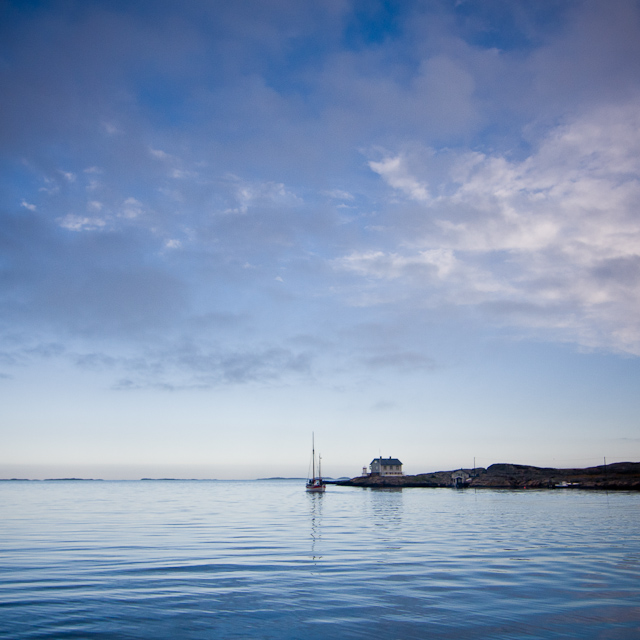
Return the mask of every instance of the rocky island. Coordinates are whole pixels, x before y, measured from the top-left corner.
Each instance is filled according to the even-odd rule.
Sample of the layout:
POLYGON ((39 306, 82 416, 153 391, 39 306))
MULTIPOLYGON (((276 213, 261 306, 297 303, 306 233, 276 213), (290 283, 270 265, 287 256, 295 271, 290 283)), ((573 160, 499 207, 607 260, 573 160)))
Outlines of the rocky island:
POLYGON ((580 469, 561 469, 512 464, 494 464, 486 468, 462 469, 413 475, 389 476, 370 474, 334 482, 342 486, 376 487, 378 488, 429 487, 490 488, 517 489, 552 489, 561 488, 576 489, 629 490, 640 491, 640 463, 623 462, 580 469))

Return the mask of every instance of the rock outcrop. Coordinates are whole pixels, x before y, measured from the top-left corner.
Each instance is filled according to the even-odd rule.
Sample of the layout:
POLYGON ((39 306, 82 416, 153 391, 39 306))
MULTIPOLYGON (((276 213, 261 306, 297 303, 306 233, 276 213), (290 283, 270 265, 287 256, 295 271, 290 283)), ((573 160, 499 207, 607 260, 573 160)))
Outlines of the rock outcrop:
POLYGON ((624 462, 579 469, 560 469, 511 464, 494 464, 487 468, 464 469, 395 477, 388 477, 371 475, 358 477, 335 483, 343 486, 382 487, 450 487, 455 485, 454 475, 461 471, 458 475, 468 475, 462 486, 466 488, 549 489, 555 488, 617 490, 640 490, 640 463, 624 462))

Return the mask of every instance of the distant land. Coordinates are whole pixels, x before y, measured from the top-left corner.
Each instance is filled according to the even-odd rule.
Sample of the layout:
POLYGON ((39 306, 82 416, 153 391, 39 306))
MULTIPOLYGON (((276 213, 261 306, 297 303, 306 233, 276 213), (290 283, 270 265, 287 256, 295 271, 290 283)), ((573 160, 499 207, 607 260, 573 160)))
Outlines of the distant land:
MULTIPOLYGON (((248 482, 255 481, 270 481, 279 480, 288 481, 292 480, 301 481, 306 481, 305 477, 273 477, 252 479, 230 480, 221 480, 214 478, 199 479, 195 478, 173 478, 169 477, 163 478, 157 478, 143 477, 138 481, 153 482, 166 482, 170 481, 181 482, 207 482, 244 481, 248 482)), ((47 478, 43 480, 26 478, 0 478, 0 481, 42 482, 59 481, 105 481, 100 478, 88 478, 64 477, 62 478, 47 478)), ((339 479, 342 480, 348 480, 347 476, 339 479)), ((116 482, 123 480, 110 480, 116 482)), ((138 480, 126 480, 133 482, 138 480)), ((332 480, 330 477, 325 479, 332 480)))
POLYGON ((459 479, 457 484, 462 488, 547 489, 565 488, 572 489, 627 490, 640 491, 640 463, 622 462, 580 469, 561 469, 512 464, 493 464, 487 468, 461 469, 396 477, 366 475, 334 483, 343 486, 378 487, 449 487, 456 486, 456 475, 459 479))
POLYGON ((36 481, 34 482, 45 481, 47 482, 52 481, 102 481, 102 479, 90 478, 66 477, 62 478, 46 478, 43 480, 38 479, 20 478, 6 478, 0 479, 0 481, 36 481))
POLYGON ((298 477, 268 477, 266 478, 258 478, 255 480, 259 481, 263 481, 282 480, 297 480, 301 481, 306 480, 306 478, 298 477))
MULTIPOLYGON (((562 469, 503 463, 494 464, 486 468, 463 468, 452 470, 401 476, 385 476, 369 475, 350 478, 342 477, 336 479, 324 478, 328 484, 343 486, 388 488, 416 487, 433 488, 446 487, 512 489, 587 489, 640 491, 640 462, 622 462, 591 467, 562 469)), ((145 477, 139 481, 217 481, 215 479, 151 478, 145 477)), ((64 478, 48 478, 43 481, 103 481, 98 478, 87 478, 68 477, 64 478)), ((252 481, 292 480, 305 481, 300 477, 269 477, 259 478, 252 481)), ((0 481, 42 481, 23 478, 0 478, 0 481)))
POLYGON ((216 481, 218 480, 213 478, 209 479, 184 478, 169 478, 171 477, 163 478, 153 478, 146 477, 139 479, 142 481, 191 481, 216 481))

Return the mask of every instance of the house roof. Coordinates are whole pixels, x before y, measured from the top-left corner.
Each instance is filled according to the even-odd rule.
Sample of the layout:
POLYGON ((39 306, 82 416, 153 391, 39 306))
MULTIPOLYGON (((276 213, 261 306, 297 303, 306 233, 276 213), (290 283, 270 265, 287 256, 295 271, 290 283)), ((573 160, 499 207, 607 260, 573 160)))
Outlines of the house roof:
POLYGON ((401 461, 395 458, 383 458, 377 457, 370 463, 372 464, 375 462, 379 462, 383 465, 401 466, 402 465, 401 461))

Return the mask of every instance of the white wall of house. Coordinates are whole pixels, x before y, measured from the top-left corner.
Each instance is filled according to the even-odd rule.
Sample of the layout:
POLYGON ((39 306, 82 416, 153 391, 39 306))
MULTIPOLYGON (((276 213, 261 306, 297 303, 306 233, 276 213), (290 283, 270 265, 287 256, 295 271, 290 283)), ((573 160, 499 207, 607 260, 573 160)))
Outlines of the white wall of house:
POLYGON ((403 476, 402 464, 397 464, 397 459, 386 458, 376 458, 371 463, 370 468, 372 474, 377 474, 383 476, 403 476))

